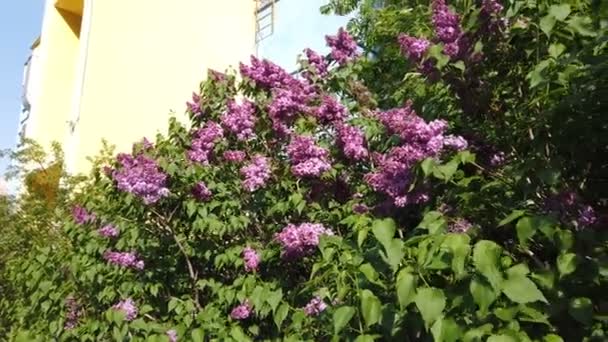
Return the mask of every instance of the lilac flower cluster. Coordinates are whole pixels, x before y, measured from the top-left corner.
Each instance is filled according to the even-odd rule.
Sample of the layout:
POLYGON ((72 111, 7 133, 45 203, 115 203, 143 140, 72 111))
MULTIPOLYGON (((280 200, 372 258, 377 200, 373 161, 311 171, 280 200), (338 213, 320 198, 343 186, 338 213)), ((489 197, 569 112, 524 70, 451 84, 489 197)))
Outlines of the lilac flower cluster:
POLYGON ((121 166, 119 169, 114 170, 113 174, 113 178, 117 183, 118 189, 131 193, 143 199, 145 204, 153 204, 170 193, 166 185, 167 176, 160 171, 156 161, 142 154, 138 155, 134 157, 128 154, 119 154, 117 158, 121 166))
POLYGON ((119 233, 118 229, 113 225, 111 224, 107 224, 105 225, 99 229, 97 231, 100 236, 113 238, 111 237, 116 237, 120 234, 119 233))
POLYGON ((598 218, 593 207, 589 205, 584 204, 576 193, 572 191, 564 191, 547 199, 545 205, 545 210, 557 216, 563 223, 571 223, 578 229, 583 229, 594 225, 598 222, 598 218))
POLYGON ((96 220, 96 216, 94 213, 90 213, 83 207, 79 205, 75 205, 72 209, 72 216, 75 222, 80 225, 94 222, 96 220))
POLYGON ((326 95, 321 98, 321 103, 312 113, 320 122, 325 123, 330 123, 339 122, 343 120, 346 116, 346 108, 337 100, 331 96, 326 95))
POLYGON ((415 163, 429 157, 437 157, 447 148, 460 150, 467 147, 467 142, 461 137, 449 135, 445 137, 444 133, 447 128, 447 122, 440 120, 435 120, 428 123, 418 116, 412 108, 412 103, 408 101, 405 107, 377 113, 378 118, 390 133, 398 135, 401 139, 400 145, 392 148, 385 154, 375 154, 374 158, 378 166, 376 171, 365 175, 366 182, 376 191, 384 193, 393 199, 394 204, 400 207, 410 204, 422 203, 429 199, 425 192, 418 191, 409 192, 412 179, 411 170, 415 163))
POLYGON ((239 320, 244 320, 248 318, 251 314, 252 310, 252 306, 248 299, 244 301, 244 302, 237 306, 233 308, 230 315, 232 319, 239 320))
POLYGON ((319 239, 321 235, 333 235, 332 231, 326 228, 321 224, 307 223, 303 223, 299 225, 290 224, 283 228, 283 229, 280 233, 276 234, 275 238, 281 245, 283 249, 283 258, 298 258, 307 254, 315 248, 319 243, 319 239))
POLYGON ((177 342, 178 338, 177 331, 173 329, 166 331, 166 334, 169 339, 169 342, 177 342))
POLYGON ((234 163, 238 163, 242 162, 245 158, 246 157, 246 153, 242 151, 236 150, 228 150, 223 153, 223 157, 226 161, 234 163))
POLYGON ((288 135, 291 131, 289 126, 295 119, 298 114, 304 113, 308 113, 310 110, 308 103, 311 99, 311 94, 303 89, 302 87, 289 87, 291 88, 284 89, 280 88, 273 90, 273 97, 271 102, 268 107, 268 112, 275 132, 281 135, 288 135))
POLYGON ((144 261, 139 259, 135 253, 129 252, 116 252, 108 250, 108 251, 104 252, 103 257, 106 261, 112 264, 124 267, 137 269, 138 270, 143 270, 144 266, 144 261))
POLYGON ((501 3, 496 0, 482 0, 482 12, 487 15, 498 14, 502 11, 504 7, 501 3))
POLYGON ((433 12, 432 19, 437 37, 444 45, 444 52, 449 56, 453 58, 458 57, 461 50, 461 46, 464 41, 460 41, 463 35, 460 25, 460 17, 450 9, 446 3, 446 0, 434 0, 432 4, 433 12))
POLYGON ((270 163, 268 158, 258 154, 253 157, 250 164, 242 167, 240 171, 241 175, 245 178, 243 181, 243 186, 247 191, 252 192, 264 186, 269 179, 270 179, 271 173, 270 163))
POLYGON ((327 304, 318 296, 314 296, 304 308, 304 311, 307 316, 317 316, 327 308, 327 304))
MULTIPOLYGON (((321 77, 325 77, 328 73, 328 66, 326 61, 324 57, 320 55, 312 49, 307 48, 304 51, 306 55, 308 64, 310 66, 314 69, 315 74, 321 77)), ((305 75, 309 75, 306 72, 305 75)))
POLYGON ((135 319, 137 317, 138 313, 138 309, 135 304, 133 300, 131 298, 127 298, 127 299, 119 302, 112 307, 114 310, 121 311, 123 312, 127 321, 131 321, 135 319))
POLYGON ((259 86, 268 90, 278 88, 288 88, 296 83, 300 82, 281 67, 266 59, 262 60, 259 59, 254 56, 251 56, 251 66, 248 66, 242 63, 240 65, 240 71, 241 75, 254 81, 259 86))
POLYGON ((498 167, 504 164, 506 157, 504 152, 496 152, 498 153, 494 153, 490 158, 490 166, 494 167, 498 167))
POLYGON ((210 155, 217 141, 223 137, 223 131, 220 125, 214 122, 209 121, 201 128, 196 131, 194 135, 194 138, 191 143, 191 148, 187 153, 188 157, 191 161, 201 163, 205 165, 209 163, 210 155))
POLYGON ((238 140, 245 141, 255 137, 254 129, 256 121, 255 112, 255 105, 252 101, 245 100, 240 105, 233 100, 228 102, 228 109, 221 118, 222 125, 229 131, 236 135, 238 140))
POLYGON ((462 218, 458 218, 460 219, 457 219, 448 226, 448 231, 452 233, 467 233, 473 225, 467 220, 462 218))
POLYGON ((66 321, 64 325, 64 330, 69 330, 73 329, 77 326, 82 315, 82 311, 80 306, 73 296, 68 296, 66 299, 66 310, 67 308, 66 317, 66 321))
POLYGON ((427 39, 412 37, 403 33, 399 35, 398 40, 403 54, 414 63, 419 63, 422 59, 430 46, 430 43, 427 39))
POLYGON ((201 181, 196 183, 192 190, 192 193, 195 198, 200 201, 207 201, 212 197, 212 193, 211 192, 203 181, 201 181))
POLYGON ((287 148, 287 153, 290 159, 291 165, 291 170, 294 175, 298 177, 306 177, 308 176, 317 177, 332 167, 328 161, 329 151, 316 145, 312 137, 304 136, 294 136, 287 148))
POLYGON ((257 252, 253 249, 249 247, 246 247, 243 251, 243 258, 245 266, 245 270, 248 272, 256 271, 258 268, 260 260, 260 257, 257 252))
POLYGON ((197 94, 193 92, 192 95, 192 102, 187 102, 186 105, 188 109, 194 116, 198 116, 202 114, 201 99, 201 97, 197 94))
POLYGON ((366 144, 364 135, 362 131, 358 128, 347 124, 343 124, 337 128, 337 140, 339 147, 340 145, 345 156, 349 159, 357 161, 364 159, 368 157, 368 151, 365 146, 366 144))
POLYGON ((357 50, 357 43, 349 33, 341 27, 336 35, 332 36, 328 34, 325 38, 327 44, 331 49, 331 56, 338 64, 343 65, 358 55, 357 50))

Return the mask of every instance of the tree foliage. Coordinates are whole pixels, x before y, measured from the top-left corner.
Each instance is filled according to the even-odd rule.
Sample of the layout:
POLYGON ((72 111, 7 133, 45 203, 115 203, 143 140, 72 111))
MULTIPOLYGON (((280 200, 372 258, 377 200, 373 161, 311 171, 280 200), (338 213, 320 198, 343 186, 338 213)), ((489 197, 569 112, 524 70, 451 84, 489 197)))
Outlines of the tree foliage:
POLYGON ((608 245, 606 235, 608 121, 604 119, 606 90, 606 6, 600 2, 512 1, 354 1, 335 0, 322 10, 339 13, 360 12, 348 27, 356 39, 343 30, 327 39, 332 54, 323 57, 307 49, 298 75, 291 75, 272 63, 255 59, 240 68, 240 74, 212 72, 188 105, 188 124, 172 119, 167 134, 135 144, 130 154, 98 159, 91 176, 72 192, 71 209, 62 205, 55 214, 69 248, 61 248, 53 241, 5 264, 0 314, 7 340, 205 340, 502 341, 600 341, 606 339, 608 245))

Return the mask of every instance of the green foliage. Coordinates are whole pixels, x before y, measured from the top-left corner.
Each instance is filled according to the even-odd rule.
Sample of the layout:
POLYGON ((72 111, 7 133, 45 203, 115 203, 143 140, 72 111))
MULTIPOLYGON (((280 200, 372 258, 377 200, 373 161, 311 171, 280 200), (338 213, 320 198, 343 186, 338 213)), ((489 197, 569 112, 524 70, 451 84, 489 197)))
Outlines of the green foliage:
MULTIPOLYGON (((3 263, 0 307, 0 338, 10 340, 67 340, 168 341, 167 330, 174 329, 182 341, 314 340, 353 341, 603 341, 607 334, 608 241, 604 218, 608 201, 608 122, 605 117, 608 94, 607 7, 602 3, 515 0, 503 3, 499 31, 486 35, 478 1, 450 1, 449 6, 460 15, 462 30, 470 35, 472 51, 483 55, 479 62, 448 57, 434 38, 430 1, 389 0, 381 2, 332 0, 322 10, 337 13, 359 12, 349 26, 366 54, 343 67, 332 65, 328 78, 314 81, 320 93, 338 95, 349 110, 351 120, 364 130, 369 150, 383 154, 391 149, 396 139, 369 113, 400 106, 408 99, 425 120, 446 119, 452 131, 467 138, 470 149, 420 161, 412 170, 413 185, 428 189, 429 201, 401 208, 384 206, 386 198, 369 187, 364 177, 377 166, 374 162, 353 164, 342 157, 331 128, 319 126, 314 117, 299 117, 294 124, 297 133, 311 133, 334 157, 332 168, 319 179, 297 179, 292 175, 282 140, 273 131, 267 112, 273 94, 245 78, 241 83, 234 74, 210 78, 201 85, 201 116, 191 115, 191 128, 172 118, 167 136, 158 135, 153 147, 136 144, 132 153, 151 157, 168 177, 169 196, 149 205, 133 194, 118 190, 114 179, 102 167, 118 167, 116 159, 104 155, 95 161, 92 174, 78 187, 66 189, 73 201, 66 200, 60 187, 56 208, 42 227, 61 227, 57 239, 29 246, 3 263), (193 132, 207 120, 219 121, 228 100, 242 94, 254 102, 260 118, 256 126, 257 139, 245 142, 227 138, 216 145, 210 165, 199 165, 186 159, 193 132), (318 246, 298 260, 285 259, 274 235, 289 223, 320 222, 335 234, 321 237, 318 246), (220 161, 221 152, 231 148, 272 157, 272 176, 265 187, 252 193, 242 189, 241 166, 220 161), (401 32, 433 41, 424 58, 437 66, 433 74, 428 76, 404 57, 396 38, 401 32), (107 250, 136 251, 146 264, 142 271, 110 265, 102 256, 107 250), (77 225, 68 214, 71 204, 80 204, 97 215, 96 221, 77 225), (242 252, 247 245, 260 253, 261 263, 257 272, 246 272, 242 252), (132 321, 112 306, 124 298, 133 298, 140 312, 132 321), (78 302, 79 318, 75 329, 66 329, 69 296, 78 302), (231 309, 247 301, 253 312, 245 321, 230 318, 231 309), (213 195, 206 202, 192 196, 192 186, 203 180, 213 195), (304 307, 315 296, 328 306, 318 315, 307 315, 304 307), (102 238, 96 230, 109 222, 119 228, 118 238, 102 238), (585 205, 593 206, 599 219, 586 225, 580 216, 585 205), (371 210, 355 211, 353 206, 363 204, 371 210), (505 159, 496 163, 500 151, 505 159)), ((3 223, 12 221, 12 207, 28 215, 19 225, 31 225, 34 209, 22 202, 8 205, 0 202, 3 223)))

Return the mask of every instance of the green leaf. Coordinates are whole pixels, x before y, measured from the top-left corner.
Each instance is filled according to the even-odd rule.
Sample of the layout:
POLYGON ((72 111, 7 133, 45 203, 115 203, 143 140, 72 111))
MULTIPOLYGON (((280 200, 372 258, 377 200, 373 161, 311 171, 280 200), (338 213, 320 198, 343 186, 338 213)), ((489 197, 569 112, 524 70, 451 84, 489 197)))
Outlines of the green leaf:
POLYGON ((517 222, 516 228, 518 239, 523 246, 527 246, 528 240, 534 236, 536 232, 532 218, 528 217, 524 217, 517 222))
POLYGON ((282 303, 278 308, 274 314, 274 322, 279 329, 280 329, 283 321, 284 321, 288 314, 289 310, 289 305, 285 303, 282 303))
POLYGON ((338 335, 341 330, 348 324, 354 315, 356 311, 354 307, 348 306, 342 306, 335 311, 333 315, 334 329, 334 335, 338 335))
POLYGON ((488 323, 481 326, 472 329, 468 329, 464 335, 463 337, 463 341, 466 342, 477 342, 482 340, 482 337, 491 333, 493 328, 492 324, 488 323))
POLYGON ((283 297, 282 289, 279 288, 278 290, 270 292, 267 296, 266 298, 266 302, 270 305, 272 310, 274 311, 277 307, 283 297))
POLYGON ((557 20, 561 21, 565 20, 568 15, 569 15, 571 11, 570 6, 569 4, 561 4, 559 5, 552 5, 549 9, 549 14, 553 16, 557 20))
POLYGON ((376 338, 374 336, 370 335, 359 335, 355 340, 354 342, 371 342, 375 341, 376 338))
POLYGON ((378 278, 378 274, 371 264, 369 263, 364 263, 366 264, 362 264, 359 268, 360 271, 364 274, 368 281, 373 282, 375 282, 378 278))
POLYGON ((426 229, 431 234, 443 233, 447 227, 447 222, 443 216, 442 212, 434 211, 430 211, 425 214, 422 220, 417 227, 418 228, 426 229))
POLYGON ((369 229, 367 229, 363 228, 358 231, 357 237, 357 241, 358 247, 361 247, 365 241, 369 232, 369 229))
POLYGON ((517 303, 523 304, 537 301, 541 301, 546 303, 547 301, 541 291, 537 287, 535 283, 528 278, 524 276, 517 276, 509 278, 503 282, 502 287, 503 292, 508 298, 517 303))
POLYGON ((547 334, 549 335, 545 335, 543 339, 544 342, 564 342, 562 338, 560 336, 553 334, 547 334))
POLYGON ((424 175, 427 177, 432 174, 435 167, 436 167, 437 163, 434 158, 427 158, 421 162, 420 166, 422 170, 424 175))
POLYGON ((470 237, 465 234, 448 234, 443 242, 443 245, 449 248, 453 254, 452 261, 452 269, 457 277, 462 276, 465 272, 465 264, 471 250, 470 241, 470 237))
POLYGON ((416 277, 407 270, 403 268, 397 276, 397 280, 396 287, 398 300, 401 308, 403 310, 413 301, 416 293, 416 277))
POLYGON ((577 264, 577 255, 573 253, 567 253, 557 256, 557 267, 561 277, 565 276, 572 273, 576 270, 577 264))
POLYGON ((372 232, 374 236, 386 249, 391 243, 395 234, 396 229, 396 225, 393 219, 388 218, 386 219, 378 220, 374 220, 372 224, 372 232))
POLYGON ((422 288, 417 291, 415 298, 415 302, 421 314, 426 326, 428 327, 436 320, 440 317, 445 307, 446 303, 446 299, 444 294, 441 289, 433 288, 422 288))
POLYGON ((592 21, 590 17, 584 16, 575 16, 568 20, 568 27, 572 32, 582 36, 593 37, 598 34, 592 29, 592 21))
POLYGON ((522 210, 513 210, 510 214, 498 223, 498 227, 504 226, 504 225, 508 224, 518 218, 524 215, 526 211, 522 210))
POLYGON ((548 49, 548 52, 551 57, 556 58, 557 58, 565 51, 566 47, 566 46, 560 43, 554 43, 556 44, 551 44, 548 49))
POLYGON ((540 28, 549 38, 554 27, 555 25, 556 21, 555 17, 549 14, 540 19, 540 28))
POLYGON ((519 342, 518 340, 511 336, 503 334, 499 335, 490 335, 492 336, 488 337, 487 342, 519 342))
POLYGON ((366 289, 361 292, 361 312, 367 327, 369 327, 379 322, 381 317, 381 302, 371 291, 366 289))
POLYGON ((486 315, 490 306, 496 299, 498 295, 496 291, 485 281, 476 277, 474 277, 471 281, 469 288, 471 294, 475 303, 479 306, 482 317, 486 315))
POLYGON ((487 279, 495 290, 499 291, 503 278, 499 266, 500 265, 499 260, 502 252, 502 248, 494 242, 486 240, 481 240, 475 244, 473 254, 473 260, 476 270, 487 279))
POLYGON ((386 249, 386 260, 393 270, 395 271, 398 269, 405 254, 403 247, 403 242, 399 239, 393 239, 390 244, 386 249))
POLYGON ((443 54, 443 46, 439 45, 432 45, 428 50, 428 56, 436 59, 437 63, 436 62, 436 67, 440 70, 446 65, 449 63, 450 58, 447 56, 443 54))
POLYGON ((433 174, 435 177, 446 182, 450 181, 457 170, 459 165, 459 161, 455 159, 453 159, 447 163, 435 167, 433 174))
POLYGON ((437 319, 431 328, 431 332, 434 338, 434 342, 451 342, 458 341, 462 335, 462 331, 457 323, 453 319, 449 318, 442 317, 437 319))
POLYGON ((203 330, 200 328, 196 328, 198 329, 194 329, 191 333, 192 341, 195 342, 203 342, 204 340, 205 335, 203 330))
POLYGON ((530 273, 529 269, 527 265, 523 263, 521 263, 511 267, 506 271, 507 277, 512 278, 510 277, 524 276, 528 275, 530 273))
POLYGON ((575 298, 570 301, 568 311, 570 315, 578 321, 584 324, 590 324, 592 319, 593 313, 593 308, 592 303, 590 299, 585 297, 581 297, 579 298, 575 298))

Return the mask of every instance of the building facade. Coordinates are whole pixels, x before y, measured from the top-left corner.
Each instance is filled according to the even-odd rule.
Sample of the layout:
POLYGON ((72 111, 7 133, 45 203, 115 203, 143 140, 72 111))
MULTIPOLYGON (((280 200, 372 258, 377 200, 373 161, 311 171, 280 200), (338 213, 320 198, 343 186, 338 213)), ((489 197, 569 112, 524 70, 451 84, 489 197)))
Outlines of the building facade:
POLYGON ((44 16, 40 38, 34 44, 24 72, 23 112, 21 116, 21 136, 33 139, 47 147, 54 140, 63 144, 68 172, 86 172, 89 167, 87 157, 98 153, 102 139, 106 139, 121 151, 128 150, 134 141, 165 131, 170 111, 175 111, 179 115, 184 112, 184 103, 206 74, 208 68, 223 70, 229 67, 236 67, 256 52, 256 43, 260 38, 261 14, 272 12, 274 1, 257 0, 46 0, 44 16))

